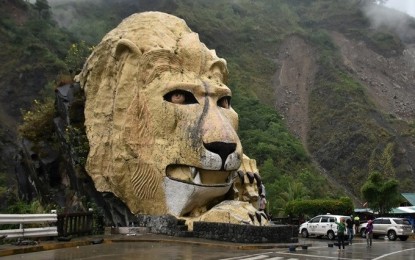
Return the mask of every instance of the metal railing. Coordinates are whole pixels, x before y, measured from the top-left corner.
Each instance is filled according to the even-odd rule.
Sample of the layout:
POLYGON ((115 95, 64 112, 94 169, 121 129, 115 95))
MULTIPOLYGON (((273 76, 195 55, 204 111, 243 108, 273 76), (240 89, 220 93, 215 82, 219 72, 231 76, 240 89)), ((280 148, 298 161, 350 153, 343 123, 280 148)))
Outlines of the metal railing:
POLYGON ((66 213, 58 214, 58 218, 57 227, 59 236, 64 237, 75 235, 76 236, 89 235, 93 233, 93 226, 94 222, 93 217, 93 212, 85 212, 83 213, 66 213))
POLYGON ((14 238, 37 237, 46 237, 57 236, 58 234, 56 223, 58 221, 57 214, 0 214, 0 225, 10 225, 17 224, 20 226, 16 229, 10 229, 0 230, 0 236, 4 236, 8 238, 14 238), (47 225, 42 227, 25 227, 25 225, 33 226, 34 224, 43 225, 47 225), (55 226, 50 226, 53 224, 55 226))

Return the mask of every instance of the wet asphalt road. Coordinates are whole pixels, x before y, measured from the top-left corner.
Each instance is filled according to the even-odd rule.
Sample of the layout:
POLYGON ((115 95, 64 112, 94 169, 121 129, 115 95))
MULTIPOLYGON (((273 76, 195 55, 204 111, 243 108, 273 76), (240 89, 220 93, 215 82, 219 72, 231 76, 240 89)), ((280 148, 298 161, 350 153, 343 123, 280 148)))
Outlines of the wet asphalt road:
POLYGON ((132 242, 104 244, 54 250, 3 257, 2 260, 21 259, 35 260, 40 259, 44 260, 51 259, 118 259, 128 260, 132 259, 145 260, 159 259, 190 260, 223 259, 230 260, 258 260, 262 259, 275 260, 333 259, 345 259, 404 260, 415 259, 415 240, 410 239, 407 241, 392 241, 381 239, 374 239, 371 249, 366 247, 366 241, 360 238, 355 240, 352 246, 346 246, 346 249, 339 251, 337 247, 328 247, 329 240, 309 238, 310 239, 300 239, 300 243, 310 243, 313 245, 306 250, 298 248, 294 252, 290 252, 287 248, 263 249, 259 250, 243 250, 229 249, 225 247, 205 246, 159 242, 132 242))

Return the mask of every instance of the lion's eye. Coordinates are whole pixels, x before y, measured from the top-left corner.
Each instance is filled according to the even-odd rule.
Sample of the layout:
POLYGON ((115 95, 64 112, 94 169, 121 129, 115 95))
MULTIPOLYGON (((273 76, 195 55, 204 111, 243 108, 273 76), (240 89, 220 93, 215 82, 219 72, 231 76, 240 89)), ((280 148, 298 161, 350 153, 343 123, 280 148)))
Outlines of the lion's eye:
POLYGON ((217 103, 218 106, 224 108, 229 109, 230 107, 230 102, 231 98, 230 96, 227 96, 220 98, 217 103))
POLYGON ((174 90, 164 95, 164 100, 165 100, 172 103, 179 104, 193 104, 198 103, 196 99, 192 93, 188 91, 182 90, 174 90))

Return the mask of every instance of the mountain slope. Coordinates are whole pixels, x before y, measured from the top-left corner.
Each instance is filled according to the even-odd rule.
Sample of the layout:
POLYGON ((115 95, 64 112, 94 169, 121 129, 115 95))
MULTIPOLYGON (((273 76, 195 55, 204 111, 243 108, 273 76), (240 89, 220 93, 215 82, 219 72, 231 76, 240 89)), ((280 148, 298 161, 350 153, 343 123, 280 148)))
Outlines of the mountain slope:
MULTIPOLYGON (((328 29, 323 37, 326 47, 313 44, 313 37, 320 33, 316 31, 309 42, 297 37, 288 37, 279 54, 280 69, 277 73, 274 82, 277 93, 276 107, 284 116, 291 131, 302 140, 314 159, 327 171, 329 175, 355 194, 359 194, 361 186, 371 171, 379 171, 390 177, 395 177, 400 180, 400 189, 413 192, 414 164, 412 160, 414 153, 414 125, 415 91, 413 87, 414 77, 414 21, 405 15, 390 11, 394 16, 394 21, 400 21, 400 26, 391 27, 385 22, 369 28, 363 23, 349 25, 351 21, 364 20, 358 11, 342 24, 334 18, 331 20, 313 21, 312 29, 317 24, 328 29), (322 51, 331 52, 332 60, 328 60, 322 51), (404 27, 406 30, 405 37, 400 39, 404 27)), ((361 9, 367 13, 376 11, 382 12, 387 22, 389 11, 376 6, 370 11, 367 6, 361 9)))
MULTIPOLYGON (((151 10, 168 12, 183 18, 209 48, 216 50, 219 56, 227 60, 230 73, 229 85, 233 92, 232 105, 240 116, 240 134, 244 149, 250 157, 256 158, 272 201, 292 183, 301 182, 311 197, 337 197, 344 194, 354 195, 356 206, 360 203, 360 187, 370 172, 377 170, 388 176, 399 178, 401 191, 414 192, 415 121, 414 62, 415 27, 413 19, 394 12, 392 23, 382 23, 373 19, 381 11, 385 22, 391 11, 381 7, 369 8, 360 3, 371 1, 342 1, 242 0, 229 3, 225 1, 191 1, 187 0, 165 1, 98 0, 94 1, 50 1, 57 23, 63 26, 80 40, 84 40, 93 45, 124 18, 132 13, 151 10)), ((58 65, 64 58, 63 45, 69 46, 70 35, 54 37, 49 44, 53 46, 51 54, 39 56, 50 46, 44 38, 21 41, 26 44, 13 44, 10 19, 5 21, 2 15, 2 34, 7 35, 7 51, 2 52, 3 65, 10 73, 2 75, 2 89, 7 89, 0 100, 5 112, 0 118, 12 118, 18 120, 18 109, 27 108, 30 100, 41 96, 40 91, 65 66, 58 65), (12 46, 35 48, 20 63, 7 53, 12 53, 12 46), (14 100, 14 110, 9 110, 6 105, 9 98, 14 100), (25 71, 22 75, 15 73, 13 66, 25 71), (19 95, 15 93, 30 93, 30 95, 19 95), (20 75, 26 76, 22 81, 20 75)), ((24 1, 2 1, 12 8, 8 12, 21 17, 12 23, 24 23, 24 16, 18 15, 23 9, 10 4, 24 1)), ((56 30, 54 25, 38 22, 34 24, 38 30, 43 26, 56 30)), ((280 205, 271 203, 272 211, 276 210, 280 205)), ((7 123, 2 121, 3 128, 7 123)))
POLYGON ((63 60, 70 45, 71 35, 56 26, 54 22, 47 17, 47 11, 41 12, 31 7, 27 1, 15 0, 0 1, 0 87, 1 91, 0 96, 0 188, 7 187, 5 192, 0 192, 0 198, 2 202, 1 209, 8 206, 9 198, 15 198, 31 197, 21 193, 17 189, 17 169, 21 167, 20 140, 17 130, 22 121, 21 110, 29 110, 35 99, 39 99, 49 96, 53 96, 53 90, 47 85, 55 80, 60 72, 66 70, 66 66, 63 60))
MULTIPOLYGON (((218 1, 176 1, 166 9, 164 0, 153 6, 145 7, 141 5, 142 9, 167 11, 184 18, 191 28, 198 32, 205 43, 227 59, 230 67, 232 88, 236 97, 250 95, 256 96, 261 102, 275 107, 292 133, 299 138, 313 160, 327 172, 328 177, 334 179, 355 196, 360 197, 360 187, 370 172, 377 170, 401 180, 401 191, 413 191, 415 187, 410 180, 414 175, 413 159, 415 91, 411 84, 414 80, 414 20, 398 12, 375 5, 365 6, 362 1, 335 2, 323 1, 240 1, 229 4, 218 1)), ((241 113, 241 133, 247 153, 263 164, 265 160, 255 146, 263 147, 259 141, 249 142, 250 125, 244 123, 245 114, 244 109, 236 99, 235 106, 241 113)), ((272 158, 279 158, 279 154, 271 154, 272 158)))

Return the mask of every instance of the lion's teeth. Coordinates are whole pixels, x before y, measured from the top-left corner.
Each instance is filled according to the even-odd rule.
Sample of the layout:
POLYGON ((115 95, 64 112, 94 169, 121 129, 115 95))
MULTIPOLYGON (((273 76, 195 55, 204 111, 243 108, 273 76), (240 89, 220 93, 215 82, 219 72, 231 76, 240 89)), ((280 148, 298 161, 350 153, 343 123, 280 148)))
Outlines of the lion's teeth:
POLYGON ((200 173, 197 169, 196 167, 189 167, 190 169, 190 173, 193 180, 193 183, 197 184, 201 184, 201 180, 200 173))
POLYGON ((197 170, 195 177, 193 178, 193 182, 196 184, 201 184, 201 179, 200 174, 197 170))
POLYGON ((194 179, 196 175, 197 171, 195 167, 189 167, 190 169, 191 177, 194 179))

